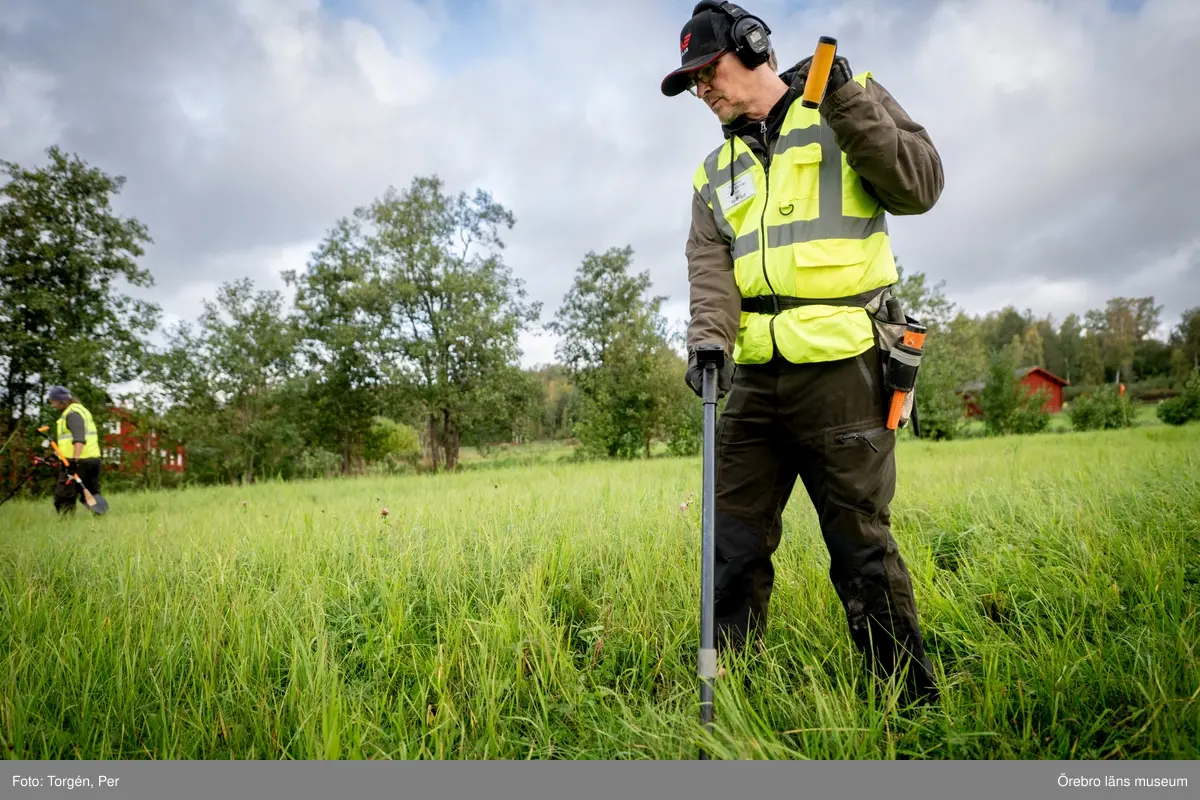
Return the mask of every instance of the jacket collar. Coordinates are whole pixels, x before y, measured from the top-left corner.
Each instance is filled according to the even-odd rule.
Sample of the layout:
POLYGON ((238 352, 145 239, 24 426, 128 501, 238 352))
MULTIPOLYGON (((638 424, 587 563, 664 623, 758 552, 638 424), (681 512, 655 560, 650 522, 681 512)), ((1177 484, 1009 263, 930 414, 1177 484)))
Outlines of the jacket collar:
MULTIPOLYGON (((772 108, 765 119, 768 135, 772 137, 778 129, 792 104, 803 91, 804 83, 812 58, 810 55, 779 75, 789 88, 772 108)), ((733 136, 749 136, 757 139, 761 138, 762 121, 748 119, 744 115, 730 123, 722 125, 722 132, 726 138, 733 136)))

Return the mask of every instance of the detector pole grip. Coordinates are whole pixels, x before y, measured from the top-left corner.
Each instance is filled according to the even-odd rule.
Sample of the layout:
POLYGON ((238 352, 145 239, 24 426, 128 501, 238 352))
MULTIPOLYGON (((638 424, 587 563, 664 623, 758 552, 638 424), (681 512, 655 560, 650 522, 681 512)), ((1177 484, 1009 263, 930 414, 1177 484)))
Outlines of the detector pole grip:
POLYGON ((827 36, 820 36, 806 79, 802 100, 802 105, 807 108, 814 109, 818 108, 823 99, 837 51, 837 39, 827 36))

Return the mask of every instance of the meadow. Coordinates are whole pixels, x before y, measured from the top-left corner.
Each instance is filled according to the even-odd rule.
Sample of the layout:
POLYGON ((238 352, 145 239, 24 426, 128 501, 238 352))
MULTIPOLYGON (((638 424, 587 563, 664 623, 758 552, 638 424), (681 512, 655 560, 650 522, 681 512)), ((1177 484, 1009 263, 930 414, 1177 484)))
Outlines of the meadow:
POLYGON ((577 464, 558 458, 503 469, 480 459, 462 474, 338 480, 109 495, 109 514, 56 521, 49 499, 0 506, 0 752, 17 759, 592 759, 691 759, 702 743, 715 758, 884 759, 1196 759, 1200 753, 1200 425, 936 442, 901 441, 893 529, 914 578, 919 611, 944 693, 938 705, 907 709, 865 674, 827 575, 828 559, 808 499, 799 488, 786 515, 765 652, 730 661, 716 691, 716 732, 701 736, 695 666, 699 626, 700 459, 577 464))

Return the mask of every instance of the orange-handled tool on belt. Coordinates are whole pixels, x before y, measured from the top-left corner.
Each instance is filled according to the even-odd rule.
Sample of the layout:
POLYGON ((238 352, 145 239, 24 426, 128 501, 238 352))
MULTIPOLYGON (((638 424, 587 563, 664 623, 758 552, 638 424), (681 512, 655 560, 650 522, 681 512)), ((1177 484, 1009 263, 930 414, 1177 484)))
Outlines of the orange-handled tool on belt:
POLYGON ((814 109, 818 108, 823 98, 837 51, 837 39, 827 36, 821 36, 814 54, 807 77, 802 98, 802 105, 807 108, 814 109))
POLYGON ((887 373, 889 386, 893 391, 886 427, 891 430, 897 429, 906 399, 915 387, 916 378, 922 355, 925 336, 927 331, 926 327, 910 320, 907 324, 901 341, 891 350, 887 373))

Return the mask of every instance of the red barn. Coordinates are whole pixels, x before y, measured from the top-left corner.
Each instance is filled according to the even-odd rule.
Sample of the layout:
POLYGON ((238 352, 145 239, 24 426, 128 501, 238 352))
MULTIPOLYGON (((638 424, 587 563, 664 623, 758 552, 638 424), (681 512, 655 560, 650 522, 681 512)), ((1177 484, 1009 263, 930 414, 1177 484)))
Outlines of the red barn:
MULTIPOLYGON (((1044 389, 1049 396, 1042 408, 1049 413, 1059 413, 1063 406, 1063 389, 1069 382, 1039 366, 1021 368, 1015 371, 1014 375, 1026 389, 1028 394, 1036 393, 1040 389, 1044 389)), ((965 404, 967 416, 971 418, 981 418, 983 413, 975 398, 983 389, 986 384, 982 381, 975 381, 966 385, 959 390, 965 404)))
POLYGON ((1040 367, 1035 366, 1017 370, 1017 374, 1021 379, 1022 384, 1027 388, 1029 393, 1035 393, 1040 389, 1045 389, 1048 397, 1042 409, 1049 413, 1057 413, 1061 411, 1063 406, 1063 390, 1065 386, 1070 385, 1068 381, 1040 367))
POLYGON ((157 452, 161 468, 167 471, 182 473, 185 469, 186 452, 184 447, 178 443, 161 441, 156 431, 140 432, 130 412, 114 406, 109 411, 111 419, 105 426, 103 438, 103 457, 111 464, 118 467, 119 471, 135 473, 144 469, 149 455, 157 452))

